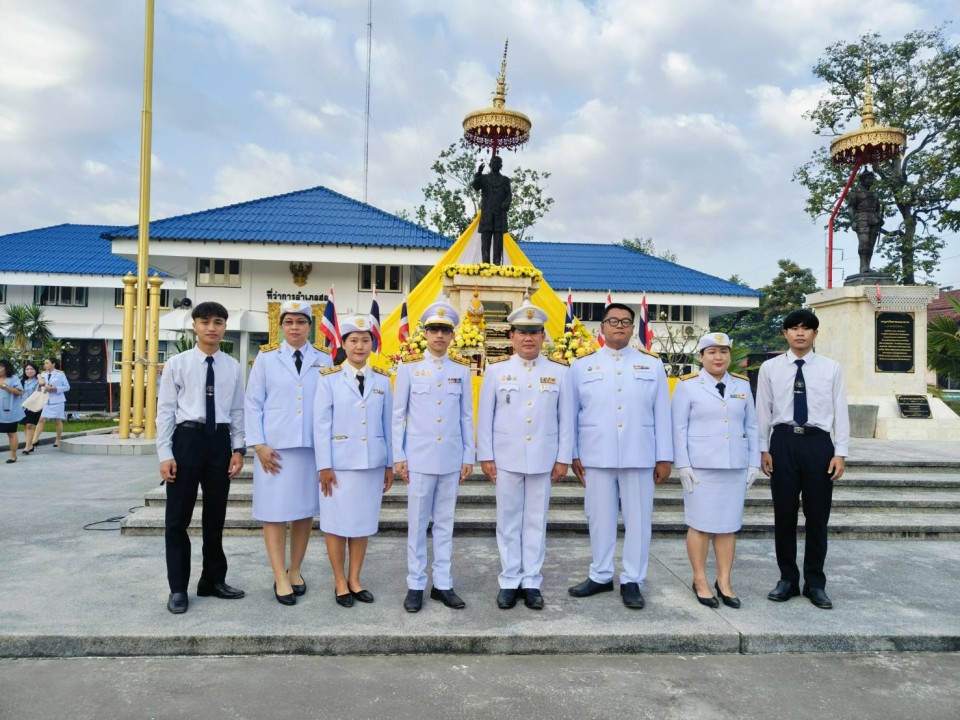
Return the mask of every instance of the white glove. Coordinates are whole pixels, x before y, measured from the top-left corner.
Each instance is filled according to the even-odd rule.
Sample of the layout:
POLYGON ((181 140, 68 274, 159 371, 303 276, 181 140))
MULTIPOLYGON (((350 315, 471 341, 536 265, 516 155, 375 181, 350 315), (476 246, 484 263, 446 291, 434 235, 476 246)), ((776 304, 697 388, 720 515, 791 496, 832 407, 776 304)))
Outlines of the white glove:
POLYGON ((760 471, 759 467, 748 467, 746 478, 746 487, 748 491, 752 486, 759 475, 760 471))
POLYGON ((684 491, 688 493, 692 493, 694 488, 693 487, 695 483, 700 483, 694 472, 692 467, 678 468, 679 478, 684 491))

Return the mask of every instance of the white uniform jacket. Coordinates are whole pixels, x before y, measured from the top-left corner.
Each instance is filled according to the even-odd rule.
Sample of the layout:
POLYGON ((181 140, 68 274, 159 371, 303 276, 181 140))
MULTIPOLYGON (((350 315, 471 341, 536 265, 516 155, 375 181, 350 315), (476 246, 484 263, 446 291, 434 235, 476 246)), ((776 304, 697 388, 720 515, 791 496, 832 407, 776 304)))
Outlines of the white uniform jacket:
POLYGON ((48 392, 48 397, 47 404, 52 406, 65 404, 66 398, 64 394, 70 390, 70 385, 65 373, 59 370, 54 370, 50 372, 43 371, 41 375, 45 381, 47 387, 53 386, 57 390, 54 392, 48 392))
POLYGON ((392 465, 391 436, 392 395, 389 377, 366 366, 365 371, 364 393, 361 398, 354 370, 345 362, 342 366, 322 371, 317 387, 314 409, 314 446, 318 472, 325 469, 364 470, 392 465))
POLYGON ((245 401, 245 425, 246 441, 249 446, 265 444, 275 449, 303 447, 313 447, 313 418, 315 393, 321 369, 332 366, 331 356, 318 350, 308 343, 301 348, 301 371, 297 371, 292 347, 283 341, 279 346, 261 349, 255 360, 248 379, 245 401))
POLYGON ((429 354, 424 359, 402 363, 397 370, 393 403, 393 463, 407 461, 411 471, 434 475, 441 475, 459 472, 463 464, 473 464, 475 460, 472 389, 470 368, 452 360, 447 356, 438 359, 429 354))
POLYGON ((659 357, 630 347, 619 350, 604 347, 593 353, 575 360, 570 370, 576 415, 574 458, 579 458, 584 467, 605 468, 651 468, 659 461, 673 461, 669 389, 663 364, 659 357))
POLYGON ((713 469, 738 469, 760 466, 760 457, 757 416, 749 382, 739 377, 726 373, 721 381, 725 386, 722 398, 716 386, 717 381, 707 373, 702 371, 694 376, 686 376, 678 382, 674 390, 672 404, 673 437, 676 466, 713 469))
POLYGON ((572 458, 573 438, 573 408, 567 366, 540 356, 534 360, 524 361, 514 354, 508 360, 487 365, 482 383, 478 409, 477 437, 478 459, 482 461, 494 461, 497 467, 509 472, 531 474, 550 472, 556 462, 569 464, 572 458))

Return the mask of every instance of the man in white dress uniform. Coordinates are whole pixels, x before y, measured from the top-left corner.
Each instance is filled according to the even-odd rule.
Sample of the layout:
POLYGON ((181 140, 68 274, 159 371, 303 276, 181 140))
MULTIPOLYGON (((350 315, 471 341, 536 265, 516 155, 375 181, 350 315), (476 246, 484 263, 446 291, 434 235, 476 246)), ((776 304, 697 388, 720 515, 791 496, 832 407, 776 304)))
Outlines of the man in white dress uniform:
POLYGON ((655 353, 630 347, 629 343, 633 333, 635 312, 625 304, 611 303, 605 310, 601 326, 606 346, 573 362, 570 373, 576 413, 573 471, 585 488, 585 510, 588 519, 592 556, 588 579, 567 590, 573 597, 586 597, 613 590, 614 558, 618 525, 618 509, 622 510, 625 531, 620 591, 625 607, 639 610, 645 605, 641 590, 646 578, 650 545, 654 487, 668 478, 673 458, 670 400, 664 365, 655 353))
POLYGON ((451 608, 462 609, 466 605, 454 590, 451 572, 452 539, 458 487, 470 473, 475 459, 471 375, 468 361, 454 360, 447 353, 460 317, 443 295, 420 316, 428 343, 427 353, 418 360, 406 361, 397 368, 393 406, 393 450, 394 471, 408 486, 407 594, 403 607, 413 614, 421 609, 427 578, 427 526, 433 517, 433 579, 430 597, 451 608))
POLYGON ((499 578, 498 608, 510 609, 521 595, 529 609, 541 610, 544 606, 541 570, 545 555, 546 524, 551 482, 557 482, 565 476, 573 448, 573 412, 566 364, 540 356, 547 314, 527 301, 508 316, 514 355, 500 362, 487 361, 478 408, 478 456, 483 471, 496 486, 497 516, 497 537, 502 569, 499 578))

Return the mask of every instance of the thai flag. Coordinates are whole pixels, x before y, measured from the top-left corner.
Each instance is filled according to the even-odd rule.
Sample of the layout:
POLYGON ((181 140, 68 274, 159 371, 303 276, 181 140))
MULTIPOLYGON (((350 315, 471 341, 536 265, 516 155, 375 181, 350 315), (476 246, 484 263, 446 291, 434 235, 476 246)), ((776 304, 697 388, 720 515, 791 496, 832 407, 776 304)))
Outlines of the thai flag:
POLYGON ((319 331, 327 340, 327 345, 331 352, 332 356, 336 356, 337 351, 342 347, 342 342, 340 334, 338 320, 335 308, 334 295, 334 289, 331 287, 321 323, 320 322, 319 331))
POLYGON ((378 295, 376 289, 374 289, 370 313, 372 320, 371 331, 373 338, 373 352, 379 352, 379 348, 381 344, 380 319, 380 315, 378 301, 378 295))
POLYGON ((651 347, 651 343, 654 335, 649 318, 645 294, 642 298, 640 317, 640 321, 638 329, 638 337, 648 351, 651 347))
POLYGON ((606 298, 605 307, 610 305, 613 302, 611 293, 608 290, 608 294, 606 298))
POLYGON ((571 326, 574 321, 574 316, 572 306, 572 290, 568 289, 568 295, 566 301, 566 308, 565 327, 571 326))
POLYGON ((410 335, 410 329, 408 317, 408 313, 406 300, 404 300, 401 310, 401 314, 399 323, 398 336, 401 343, 406 341, 410 335))

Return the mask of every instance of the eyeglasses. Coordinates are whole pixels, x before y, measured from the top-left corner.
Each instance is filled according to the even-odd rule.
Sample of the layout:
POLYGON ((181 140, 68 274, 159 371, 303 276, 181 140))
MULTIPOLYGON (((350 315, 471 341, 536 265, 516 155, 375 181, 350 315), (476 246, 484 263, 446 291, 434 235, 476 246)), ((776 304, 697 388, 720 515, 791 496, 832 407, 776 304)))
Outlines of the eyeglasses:
POLYGON ((429 326, 425 328, 425 332, 432 332, 442 334, 453 334, 453 328, 445 326, 429 326))
POLYGON ((310 325, 310 321, 303 319, 298 320, 292 319, 283 319, 285 320, 280 324, 285 327, 298 326, 306 326, 310 325))
POLYGON ((602 321, 612 327, 622 327, 626 328, 631 327, 634 323, 634 321, 628 318, 612 318, 602 321))

